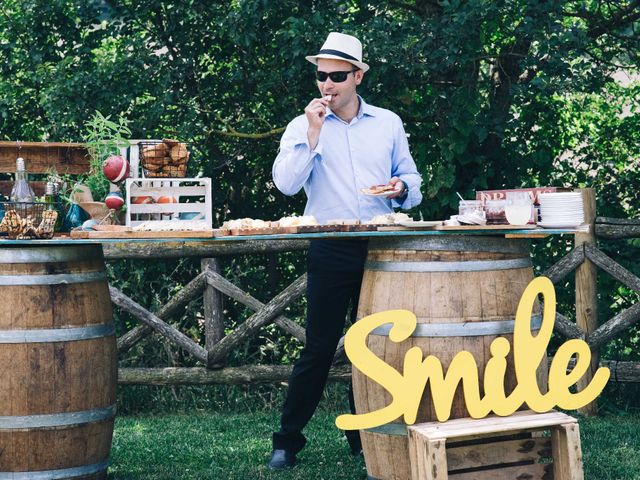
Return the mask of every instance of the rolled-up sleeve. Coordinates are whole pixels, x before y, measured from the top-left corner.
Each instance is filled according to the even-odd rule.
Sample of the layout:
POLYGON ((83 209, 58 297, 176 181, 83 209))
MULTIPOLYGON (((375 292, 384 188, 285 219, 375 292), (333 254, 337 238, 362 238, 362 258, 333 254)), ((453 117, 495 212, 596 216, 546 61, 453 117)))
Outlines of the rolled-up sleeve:
POLYGON ((395 133, 394 146, 392 160, 392 176, 398 177, 407 184, 408 188, 407 195, 402 198, 392 200, 392 206, 395 208, 410 209, 420 204, 422 200, 422 194, 420 190, 422 182, 422 177, 418 172, 414 161, 410 153, 407 137, 401 120, 397 116, 397 124, 395 128, 395 133))
POLYGON ((312 150, 309 145, 307 135, 307 124, 299 118, 292 121, 287 127, 280 141, 280 149, 272 168, 272 177, 277 188, 285 195, 294 195, 299 192, 311 174, 315 157, 321 155, 322 147, 320 143, 312 150))

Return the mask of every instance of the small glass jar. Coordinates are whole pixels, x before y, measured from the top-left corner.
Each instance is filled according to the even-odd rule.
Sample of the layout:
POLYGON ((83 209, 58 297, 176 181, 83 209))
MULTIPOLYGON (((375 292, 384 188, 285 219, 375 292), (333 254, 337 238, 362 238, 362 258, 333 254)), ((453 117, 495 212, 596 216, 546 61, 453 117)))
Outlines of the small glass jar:
POLYGON ((478 200, 462 200, 459 202, 458 213, 459 215, 463 216, 476 214, 480 216, 484 216, 482 201, 478 200))
POLYGON ((505 212, 506 200, 502 199, 503 200, 486 200, 484 209, 486 214, 487 225, 504 225, 508 224, 505 212))

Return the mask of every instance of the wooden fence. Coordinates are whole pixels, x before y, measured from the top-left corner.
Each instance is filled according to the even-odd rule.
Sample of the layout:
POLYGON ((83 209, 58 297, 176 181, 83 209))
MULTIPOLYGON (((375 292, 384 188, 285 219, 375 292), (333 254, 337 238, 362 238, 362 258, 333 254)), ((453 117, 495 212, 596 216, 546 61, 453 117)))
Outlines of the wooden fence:
MULTIPOLYGON (((114 304, 140 320, 141 324, 118 339, 119 352, 125 352, 154 331, 194 357, 202 366, 185 368, 120 368, 118 381, 122 384, 147 384, 154 385, 274 383, 287 380, 290 370, 289 366, 248 365, 235 367, 223 367, 225 358, 229 353, 269 324, 274 322, 282 331, 305 343, 304 328, 284 316, 283 312, 289 304, 303 295, 306 284, 306 275, 302 275, 266 304, 255 298, 222 276, 220 272, 220 258, 237 255, 273 253, 307 249, 309 243, 304 240, 266 240, 221 244, 193 241, 171 248, 164 244, 105 244, 105 255, 108 261, 127 258, 165 258, 191 256, 201 258, 201 272, 166 304, 153 313, 111 286, 111 293, 114 304), (205 337, 197 343, 170 324, 170 319, 190 302, 204 295, 205 337), (254 313, 233 331, 225 335, 222 301, 223 294, 251 309, 254 313)), ((597 322, 597 299, 596 282, 597 268, 603 270, 634 291, 640 292, 640 279, 598 249, 596 239, 604 240, 640 237, 640 220, 595 218, 595 200, 591 191, 587 191, 585 197, 588 205, 585 212, 592 226, 589 233, 576 234, 574 249, 542 274, 556 284, 575 271, 576 283, 576 323, 557 313, 555 331, 567 339, 580 338, 588 343, 594 354, 592 369, 584 378, 587 383, 598 364, 611 368, 611 380, 621 382, 640 382, 640 362, 620 362, 609 360, 599 361, 598 351, 605 344, 628 329, 640 320, 640 303, 635 304, 601 325, 597 322)), ((350 366, 336 363, 329 377, 334 380, 347 380, 350 375, 350 366)), ((342 342, 336 354, 336 360, 342 356, 342 342)))
MULTIPOLYGON (((215 242, 197 241, 168 243, 109 243, 104 246, 106 260, 196 257, 201 258, 201 272, 165 305, 153 313, 111 286, 112 300, 116 306, 132 314, 141 324, 118 339, 118 349, 123 354, 154 331, 196 359, 202 366, 189 368, 120 368, 119 377, 120 384, 150 384, 154 385, 275 383, 286 380, 290 372, 290 366, 249 365, 237 367, 223 367, 226 355, 272 322, 304 344, 306 334, 301 326, 281 314, 287 306, 303 294, 306 284, 306 276, 302 275, 265 305, 220 275, 220 259, 230 256, 306 250, 309 242, 302 240, 254 241, 222 244, 215 242), (201 295, 204 299, 205 337, 196 343, 169 322, 186 305, 201 295), (222 301, 223 294, 250 308, 255 313, 232 332, 225 335, 222 301)), ((640 220, 605 218, 595 216, 595 197, 592 190, 582 190, 585 201, 585 218, 591 227, 589 233, 575 234, 575 249, 542 274, 557 283, 574 271, 576 280, 576 323, 571 322, 558 312, 554 331, 566 338, 581 338, 588 342, 594 354, 591 369, 582 381, 587 383, 598 364, 610 367, 612 382, 640 382, 640 362, 599 361, 598 352, 601 347, 640 321, 640 303, 635 304, 601 325, 598 321, 596 280, 598 267, 634 291, 640 292, 640 279, 617 263, 597 248, 597 240, 640 238, 640 220)), ((45 173, 53 168, 60 173, 83 174, 89 169, 89 159, 85 145, 39 142, 0 142, 0 172, 14 172, 16 156, 26 157, 30 173, 45 173)), ((332 380, 347 380, 350 376, 350 367, 336 364, 329 375, 332 380)), ((12 182, 0 181, 0 192, 7 194, 12 182)), ((37 193, 43 189, 44 182, 32 182, 37 193)), ((341 344, 336 353, 336 359, 342 358, 341 344)), ((586 413, 593 413, 593 406, 587 407, 586 413)))

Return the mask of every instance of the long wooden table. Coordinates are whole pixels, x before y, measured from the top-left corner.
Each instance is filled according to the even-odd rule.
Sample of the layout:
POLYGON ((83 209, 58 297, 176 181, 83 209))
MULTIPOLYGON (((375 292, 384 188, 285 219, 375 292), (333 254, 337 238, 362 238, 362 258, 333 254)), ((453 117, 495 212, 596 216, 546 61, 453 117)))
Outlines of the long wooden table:
POLYGON ((18 240, 11 240, 0 237, 0 245, 44 245, 67 244, 102 244, 106 246, 116 244, 134 244, 147 243, 151 244, 166 243, 173 243, 185 245, 196 244, 216 244, 220 245, 235 242, 241 242, 261 240, 299 240, 322 239, 392 237, 419 236, 475 235, 492 236, 505 236, 509 238, 537 238, 541 236, 588 233, 588 226, 575 229, 545 229, 541 228, 531 229, 506 228, 494 229, 438 230, 425 229, 390 231, 340 232, 328 232, 285 234, 259 235, 245 235, 203 238, 194 237, 176 238, 126 238, 74 239, 65 236, 61 236, 45 240, 36 239, 18 240))
MULTIPOLYGON (((111 287, 111 299, 115 304, 136 316, 143 324, 127 334, 127 342, 119 340, 118 344, 121 350, 125 342, 129 347, 153 330, 157 332, 188 352, 210 369, 194 368, 191 376, 182 378, 178 382, 187 383, 194 382, 193 375, 200 375, 205 383, 215 383, 214 376, 229 376, 229 368, 214 371, 210 368, 223 361, 230 350, 270 322, 274 322, 290 333, 304 339, 304 334, 298 326, 281 315, 289 301, 300 296, 304 290, 305 278, 300 278, 267 304, 262 304, 232 284, 208 267, 193 282, 193 288, 185 287, 182 293, 154 314, 111 287), (164 321, 172 310, 193 298, 200 292, 211 293, 215 290, 216 296, 222 292, 246 304, 257 312, 235 331, 209 343, 208 331, 206 349, 164 321)), ((86 245, 102 245, 106 260, 190 257, 208 258, 246 253, 264 253, 306 249, 310 239, 337 239, 370 238, 374 245, 380 242, 402 245, 422 240, 438 240, 442 243, 456 243, 469 237, 477 237, 480 244, 490 236, 513 238, 534 238, 541 236, 585 234, 584 230, 562 229, 514 229, 488 230, 441 231, 433 230, 350 232, 329 232, 271 235, 233 236, 216 238, 72 239, 68 237, 59 237, 49 240, 0 240, 0 250, 27 250, 31 247, 43 249, 65 246, 69 248, 86 245)), ((255 377, 255 367, 251 367, 251 373, 244 370, 238 375, 245 377, 248 372, 255 377)), ((369 475, 379 473, 373 465, 369 465, 369 475)), ((126 373, 121 370, 119 380, 127 382, 126 373)), ((160 384, 165 380, 156 377, 152 382, 160 384)), ((266 375, 271 379, 276 378, 270 370, 266 375)), ((138 383, 131 375, 128 383, 138 383)), ((275 374, 286 377, 287 372, 283 371, 275 374)), ((368 459, 374 458, 369 452, 368 459)))

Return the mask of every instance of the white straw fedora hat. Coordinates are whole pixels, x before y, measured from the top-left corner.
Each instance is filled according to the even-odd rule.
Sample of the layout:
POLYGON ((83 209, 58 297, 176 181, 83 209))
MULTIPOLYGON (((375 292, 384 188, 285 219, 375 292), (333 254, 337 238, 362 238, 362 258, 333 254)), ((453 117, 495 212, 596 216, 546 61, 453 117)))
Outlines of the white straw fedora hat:
POLYGON ((362 62, 362 44, 358 39, 352 36, 336 32, 331 32, 328 36, 317 55, 305 56, 306 60, 317 65, 317 59, 320 58, 341 60, 349 62, 365 72, 369 69, 368 65, 362 62))

